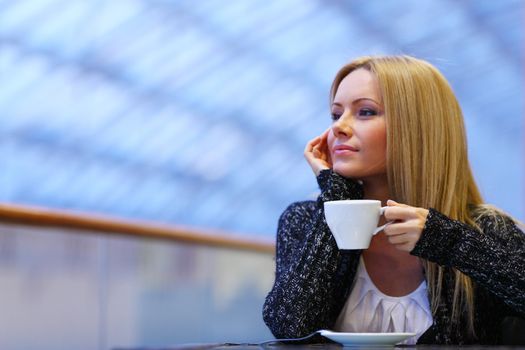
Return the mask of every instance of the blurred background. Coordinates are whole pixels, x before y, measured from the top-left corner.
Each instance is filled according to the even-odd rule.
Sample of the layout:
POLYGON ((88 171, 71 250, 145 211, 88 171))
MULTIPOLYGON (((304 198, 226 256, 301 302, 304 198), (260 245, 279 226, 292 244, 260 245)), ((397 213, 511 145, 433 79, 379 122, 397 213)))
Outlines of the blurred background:
POLYGON ((417 0, 328 1, 308 0, 265 1, 69 0, 0 0, 0 60, 2 68, 0 90, 0 149, 3 167, 0 194, 1 201, 27 203, 223 229, 230 232, 273 237, 278 216, 289 203, 311 197, 318 187, 302 156, 305 143, 329 126, 328 89, 336 70, 346 62, 364 54, 411 54, 435 63, 450 81, 463 107, 468 129, 471 162, 485 199, 524 220, 525 216, 524 158, 524 0, 421 1, 417 0))
MULTIPOLYGON (((289 203, 314 197, 318 186, 302 155, 304 144, 329 126, 328 89, 338 67, 356 57, 371 54, 410 54, 427 60, 437 66, 450 81, 464 111, 468 135, 470 160, 484 199, 524 221, 525 217, 524 72, 525 0, 325 0, 245 1, 89 0, 0 0, 0 201, 66 209, 214 229, 246 237, 274 239, 278 217, 289 203)), ((113 339, 99 324, 96 345, 103 349, 110 344, 165 344, 170 342, 225 339, 224 333, 193 332, 181 323, 176 333, 166 325, 172 312, 154 320, 154 311, 167 312, 166 305, 175 306, 169 288, 135 295, 138 301, 118 309, 129 311, 132 304, 140 322, 113 339)), ((161 250, 172 249, 135 246, 127 256, 104 239, 93 243, 64 243, 63 233, 51 233, 58 245, 50 245, 42 256, 66 254, 61 266, 71 268, 70 260, 85 261, 94 281, 108 280, 108 257, 125 255, 117 266, 129 266, 130 261, 150 261, 142 284, 151 288, 161 250), (83 260, 70 254, 71 244, 86 253, 83 260)), ((19 293, 33 280, 36 252, 22 248, 27 245, 43 248, 40 236, 20 235, 9 228, 0 237, 0 256, 7 270, 0 270, 0 284, 9 285, 20 306, 27 304, 19 293), (28 276, 12 273, 15 262, 28 276)), ((262 299, 271 285, 273 269, 266 259, 264 283, 250 282, 250 293, 241 295, 257 320, 246 334, 253 341, 270 336, 258 318, 262 299)), ((107 311, 106 288, 93 291, 93 305, 107 311)), ((204 260, 180 259, 180 251, 165 252, 168 266, 204 260)), ((215 324, 232 314, 216 313, 215 324)), ((203 283, 212 291, 223 283, 203 283)), ((128 275, 136 279, 137 264, 128 275)), ((111 320, 98 312, 94 319, 111 320)), ((9 345, 18 344, 13 338, 6 338, 9 345)), ((211 296, 204 288, 203 299, 211 296)))

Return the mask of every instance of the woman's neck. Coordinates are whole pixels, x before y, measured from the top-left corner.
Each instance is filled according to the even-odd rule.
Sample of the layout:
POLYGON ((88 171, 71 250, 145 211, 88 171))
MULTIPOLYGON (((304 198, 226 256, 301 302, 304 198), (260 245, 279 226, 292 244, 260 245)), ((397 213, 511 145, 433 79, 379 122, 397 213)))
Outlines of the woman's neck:
POLYGON ((389 191, 388 182, 385 174, 381 177, 369 178, 363 181, 364 199, 371 199, 380 200, 383 206, 385 206, 388 199, 391 199, 389 191))
MULTIPOLYGON (((398 296, 407 295, 418 287, 424 278, 423 267, 419 258, 415 257, 404 251, 399 250, 389 242, 388 238, 383 231, 372 237, 369 248, 363 251, 362 255, 369 275, 373 282, 383 293, 393 296, 398 296)), ((370 199, 381 200, 382 206, 386 206, 387 199, 395 199, 390 196, 386 174, 385 176, 363 180, 364 199, 370 199)), ((384 216, 381 216, 379 226, 386 223, 384 216)))
MULTIPOLYGON (((370 178, 363 180, 364 199, 370 199, 381 200, 382 206, 386 206, 387 199, 392 199, 389 190, 386 175, 370 178)), ((381 232, 372 238, 370 246, 364 255, 377 255, 396 259, 400 258, 403 259, 410 255, 395 248, 388 240, 389 239, 381 232)), ((382 225, 386 223, 384 216, 380 217, 379 225, 382 225)))

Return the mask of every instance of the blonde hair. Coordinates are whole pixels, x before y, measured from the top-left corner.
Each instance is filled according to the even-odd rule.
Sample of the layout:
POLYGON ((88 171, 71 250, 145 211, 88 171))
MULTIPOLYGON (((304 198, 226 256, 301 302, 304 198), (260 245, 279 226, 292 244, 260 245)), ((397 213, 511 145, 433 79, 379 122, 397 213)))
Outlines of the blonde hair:
MULTIPOLYGON (((466 138, 462 112, 453 91, 444 76, 434 67, 425 61, 408 56, 387 56, 383 57, 362 57, 342 67, 337 74, 332 84, 330 98, 332 103, 339 84, 348 74, 357 69, 364 68, 376 75, 384 105, 387 130, 387 175, 390 194, 394 200, 416 207, 433 208, 453 219, 469 224, 479 229, 475 222, 474 210, 481 207, 483 201, 472 174, 468 160, 466 138)), ((466 314, 467 328, 470 336, 475 339, 474 324, 474 296, 473 283, 469 277, 452 268, 455 278, 455 283, 451 319, 456 326, 460 325, 462 314, 466 314)), ((434 316, 441 302, 444 268, 426 260, 423 260, 428 285, 431 308, 434 316)))

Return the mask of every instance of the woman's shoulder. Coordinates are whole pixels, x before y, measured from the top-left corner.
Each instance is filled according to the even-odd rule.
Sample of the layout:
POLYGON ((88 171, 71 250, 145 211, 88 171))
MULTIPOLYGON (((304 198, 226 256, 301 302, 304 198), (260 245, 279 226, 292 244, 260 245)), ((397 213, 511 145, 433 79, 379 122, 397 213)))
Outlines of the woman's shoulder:
POLYGON ((299 218, 303 218, 311 216, 317 209, 317 202, 312 200, 307 200, 301 201, 291 203, 283 212, 280 220, 286 219, 299 218))
POLYGON ((478 224, 483 226, 510 225, 517 225, 520 223, 510 215, 506 213, 502 210, 490 204, 479 204, 481 205, 472 206, 470 211, 470 215, 474 221, 478 224))
POLYGON ((289 205, 283 212, 279 218, 279 229, 287 228, 290 229, 294 228, 299 229, 306 227, 303 225, 307 224, 313 220, 317 207, 317 203, 314 201, 302 201, 300 202, 295 202, 289 205))
POLYGON ((278 236, 282 239, 298 238, 302 236, 306 227, 314 221, 314 213, 316 210, 316 201, 301 201, 299 202, 295 202, 291 204, 284 210, 279 219, 278 226, 278 236))
POLYGON ((487 204, 481 204, 483 205, 478 205, 472 208, 471 213, 471 217, 483 233, 500 236, 515 235, 523 235, 523 224, 511 216, 495 206, 487 204))

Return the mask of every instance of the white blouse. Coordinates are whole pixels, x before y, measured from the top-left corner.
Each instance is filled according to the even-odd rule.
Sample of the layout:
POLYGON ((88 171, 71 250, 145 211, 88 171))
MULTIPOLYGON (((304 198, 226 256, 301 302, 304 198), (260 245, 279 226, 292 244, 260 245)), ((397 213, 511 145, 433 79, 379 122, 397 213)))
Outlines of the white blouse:
POLYGON ((432 325, 433 321, 427 294, 427 285, 425 279, 418 288, 409 294, 401 297, 393 297, 384 294, 374 285, 366 270, 364 262, 361 256, 354 287, 337 320, 334 330, 342 332, 376 333, 397 332, 413 332, 417 335, 406 340, 403 344, 415 344, 420 336, 432 325))

